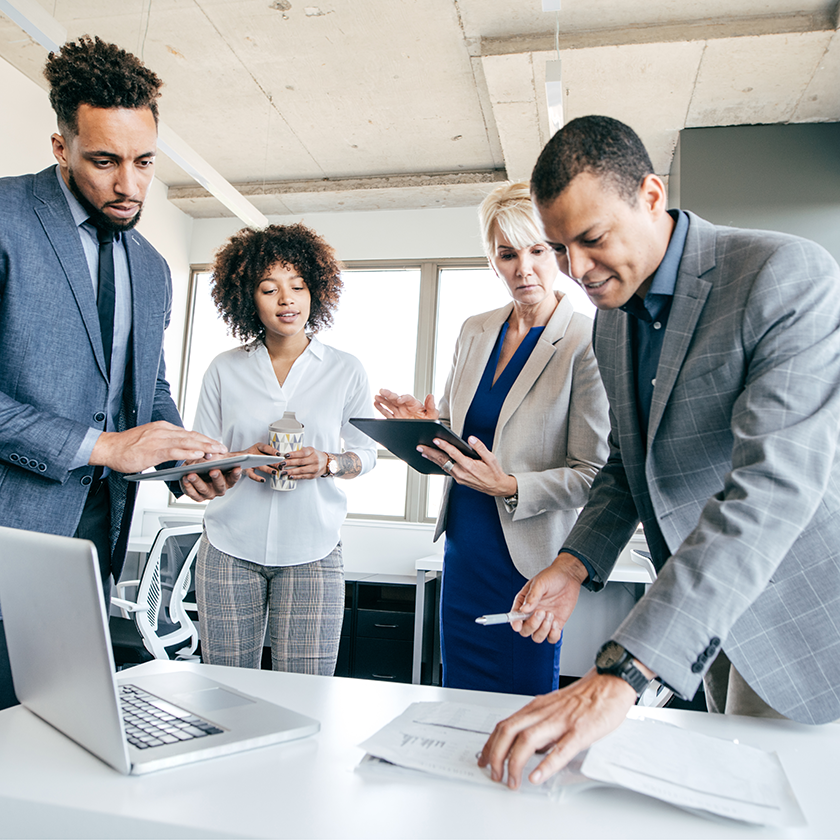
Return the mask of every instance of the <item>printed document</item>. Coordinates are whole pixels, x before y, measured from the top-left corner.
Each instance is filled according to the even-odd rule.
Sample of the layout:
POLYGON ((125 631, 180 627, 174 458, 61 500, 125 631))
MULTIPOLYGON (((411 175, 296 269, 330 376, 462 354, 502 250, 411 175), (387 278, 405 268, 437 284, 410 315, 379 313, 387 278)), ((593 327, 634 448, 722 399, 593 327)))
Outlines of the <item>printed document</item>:
MULTIPOLYGON (((534 786, 526 779, 544 756, 533 756, 523 775, 523 792, 557 795, 561 791, 579 790, 599 784, 615 785, 645 794, 702 815, 711 814, 750 823, 777 826, 802 826, 805 820, 777 755, 731 741, 712 737, 654 720, 628 718, 620 727, 582 753, 565 768, 542 785, 534 786)), ((408 709, 360 745, 368 753, 359 768, 383 770, 391 766, 492 786, 488 770, 477 767, 477 755, 497 723, 520 708, 490 707, 448 702, 428 702, 411 704, 408 709)))

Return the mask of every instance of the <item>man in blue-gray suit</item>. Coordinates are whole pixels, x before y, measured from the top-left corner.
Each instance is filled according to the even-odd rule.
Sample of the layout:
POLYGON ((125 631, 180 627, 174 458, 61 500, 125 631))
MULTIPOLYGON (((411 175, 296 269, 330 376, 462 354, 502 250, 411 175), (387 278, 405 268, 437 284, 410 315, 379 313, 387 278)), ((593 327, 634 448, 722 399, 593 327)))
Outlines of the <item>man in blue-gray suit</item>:
POLYGON ((824 723, 840 718, 840 268, 820 246, 795 236, 714 226, 690 213, 666 209, 666 193, 639 138, 627 126, 605 117, 584 117, 565 125, 543 150, 532 176, 532 192, 549 244, 555 249, 560 267, 578 281, 598 308, 592 341, 611 408, 610 457, 592 484, 590 499, 552 566, 527 583, 513 606, 533 615, 513 628, 537 641, 555 641, 574 607, 581 586, 602 589, 620 553, 641 520, 658 579, 598 653, 593 670, 564 690, 540 697, 497 727, 479 758, 501 781, 507 759, 508 785, 518 786, 525 761, 538 749, 554 747, 530 778, 539 782, 565 765, 575 754, 617 726, 653 676, 684 697, 692 697, 703 678, 710 710, 824 723))
MULTIPOLYGON (((51 137, 57 164, 35 175, 0 179, 0 525, 91 539, 97 546, 103 583, 118 578, 124 558, 136 487, 120 476, 170 461, 198 459, 226 451, 218 441, 184 430, 166 380, 162 348, 172 297, 169 270, 163 258, 134 228, 153 177, 157 134, 157 100, 162 81, 136 58, 114 46, 85 37, 50 56, 45 70, 60 131, 51 137)), ((213 498, 237 480, 239 470, 223 476, 216 470, 208 481, 192 476, 181 487, 194 500, 213 498)), ((14 702, 4 635, 0 619, 0 709, 14 702)))

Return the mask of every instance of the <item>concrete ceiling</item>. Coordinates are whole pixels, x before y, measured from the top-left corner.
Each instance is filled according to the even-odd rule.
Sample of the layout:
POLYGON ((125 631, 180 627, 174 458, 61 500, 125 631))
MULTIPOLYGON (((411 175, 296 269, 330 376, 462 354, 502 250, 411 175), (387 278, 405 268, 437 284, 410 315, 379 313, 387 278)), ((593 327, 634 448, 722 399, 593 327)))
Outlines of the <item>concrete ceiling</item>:
MULTIPOLYGON (((840 2, 830 0, 563 0, 560 13, 541 11, 541 0, 44 0, 38 1, 73 37, 94 33, 139 55, 165 80, 161 118, 266 215, 296 215, 327 210, 392 209, 475 205, 500 179, 527 179, 549 131, 544 92, 545 60, 562 59, 565 120, 589 113, 605 113, 633 125, 648 146, 657 172, 667 176, 679 130, 685 127, 840 120, 840 2)), ((171 162, 161 158, 157 171, 175 205, 196 218, 230 214, 171 162)), ((0 13, 0 55, 40 84, 45 51, 0 13)))

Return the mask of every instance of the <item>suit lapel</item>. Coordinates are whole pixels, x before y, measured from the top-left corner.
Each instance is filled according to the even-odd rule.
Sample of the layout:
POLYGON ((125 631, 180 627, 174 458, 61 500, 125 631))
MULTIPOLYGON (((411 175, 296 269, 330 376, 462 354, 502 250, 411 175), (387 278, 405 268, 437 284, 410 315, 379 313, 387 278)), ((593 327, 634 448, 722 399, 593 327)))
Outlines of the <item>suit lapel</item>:
POLYGON ((157 371, 157 366, 152 367, 141 363, 145 349, 155 345, 153 314, 157 308, 151 304, 157 291, 153 276, 147 269, 147 261, 142 259, 141 254, 142 243, 134 231, 129 231, 123 236, 129 271, 132 307, 132 324, 130 344, 130 368, 132 375, 126 379, 132 384, 134 409, 139 412, 141 395, 150 393, 150 383, 145 380, 150 370, 157 371))
POLYGON ((652 397, 648 436, 648 450, 655 435, 689 348, 696 326, 713 284, 701 276, 715 267, 715 243, 716 235, 713 227, 690 213, 690 225, 676 283, 675 291, 656 375, 656 383, 652 397))
POLYGON ((556 345, 563 337, 570 322, 574 310, 569 300, 561 297, 552 316, 519 375, 512 386, 502 406, 497 423, 494 438, 494 450, 499 440, 503 428, 528 394, 536 381, 556 352, 556 345))
POLYGON ((479 332, 473 335, 468 345, 459 349, 459 355, 465 359, 465 363, 461 371, 457 382, 453 382, 452 393, 460 396, 452 405, 452 429, 460 434, 463 430, 467 412, 475 394, 503 323, 507 320, 512 310, 512 304, 503 308, 489 313, 479 332))
POLYGON ((41 224, 68 281, 80 312, 95 358, 104 378, 108 378, 104 357, 95 295, 86 257, 79 236, 78 229, 56 178, 55 167, 51 167, 37 174, 33 190, 36 201, 33 209, 41 224))

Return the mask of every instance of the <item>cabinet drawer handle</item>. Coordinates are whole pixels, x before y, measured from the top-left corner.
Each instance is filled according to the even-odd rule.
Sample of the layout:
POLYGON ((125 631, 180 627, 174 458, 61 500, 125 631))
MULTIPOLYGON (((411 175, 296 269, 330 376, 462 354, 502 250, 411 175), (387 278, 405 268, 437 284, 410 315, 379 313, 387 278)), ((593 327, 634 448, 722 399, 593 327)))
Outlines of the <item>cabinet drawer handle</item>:
POLYGON ((387 679, 391 680, 394 679, 394 675, 385 675, 373 673, 372 676, 373 678, 382 679, 387 679))
POLYGON ((376 623, 375 622, 374 627, 379 628, 395 629, 399 626, 398 625, 392 624, 382 624, 376 623))

